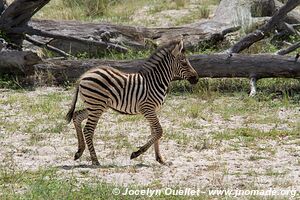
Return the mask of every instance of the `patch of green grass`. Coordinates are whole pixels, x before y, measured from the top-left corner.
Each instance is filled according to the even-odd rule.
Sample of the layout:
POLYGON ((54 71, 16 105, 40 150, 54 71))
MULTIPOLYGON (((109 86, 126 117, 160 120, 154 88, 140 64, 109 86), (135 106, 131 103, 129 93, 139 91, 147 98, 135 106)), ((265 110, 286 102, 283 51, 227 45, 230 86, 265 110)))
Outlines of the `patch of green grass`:
POLYGON ((154 14, 165 10, 172 10, 176 9, 177 10, 183 8, 187 5, 187 0, 176 0, 169 2, 171 1, 165 0, 160 0, 162 1, 157 1, 150 7, 149 12, 150 14, 154 14))
POLYGON ((189 135, 184 132, 172 130, 165 130, 164 132, 163 139, 169 140, 173 140, 174 141, 178 144, 182 146, 187 146, 191 144, 195 141, 201 141, 203 140, 201 136, 197 135, 189 135))
POLYGON ((204 5, 219 5, 221 1, 222 0, 203 0, 200 2, 204 5))
POLYGON ((59 104, 60 102, 68 100, 66 99, 68 98, 61 93, 53 92, 55 93, 50 93, 45 95, 41 95, 36 98, 35 101, 27 102, 25 106, 24 104, 24 110, 29 113, 38 114, 38 113, 47 115, 48 116, 52 118, 55 118, 60 116, 62 110, 59 104))
POLYGON ((175 81, 171 82, 169 88, 168 87, 168 92, 174 95, 180 95, 184 93, 192 93, 192 87, 189 83, 189 82, 185 80, 181 80, 179 81, 175 81))
POLYGON ((5 74, 0 76, 0 88, 11 89, 18 90, 23 89, 22 84, 19 82, 18 78, 10 75, 5 74))
POLYGON ((198 118, 199 114, 202 110, 202 109, 204 109, 199 106, 195 104, 192 104, 189 111, 189 116, 192 118, 198 118))
POLYGON ((23 131, 27 133, 37 133, 41 132, 58 133, 62 132, 64 127, 65 123, 63 119, 65 110, 62 108, 60 103, 68 98, 63 93, 57 92, 50 93, 46 95, 40 95, 33 98, 26 94, 25 91, 18 92, 10 94, 6 99, 0 101, 5 105, 10 105, 14 108, 18 108, 14 115, 6 116, 0 123, 5 129, 7 131, 12 133, 16 131, 23 131), (26 113, 33 118, 29 118, 23 119, 23 116, 18 117, 19 115, 24 115, 22 114, 26 113), (11 120, 17 116, 17 120, 11 120))
POLYGON ((196 120, 191 120, 183 122, 181 124, 183 128, 199 129, 203 128, 201 127, 203 126, 196 124, 198 123, 194 121, 196 120))
MULTIPOLYGON (((7 169, 0 168, 0 199, 29 199, 33 200, 48 199, 60 199, 64 200, 75 199, 122 199, 126 200, 133 199, 153 199, 145 195, 122 195, 126 191, 125 187, 102 182, 96 179, 90 178, 89 182, 82 182, 71 176, 66 179, 63 178, 58 174, 56 169, 40 170, 34 172, 26 171, 4 171, 7 169), (114 195, 113 192, 114 188, 118 188, 121 193, 118 195, 114 195)), ((171 195, 166 195, 163 191, 160 195, 154 197, 161 199, 177 200, 186 199, 186 197, 178 195, 177 196, 171 195)), ((147 188, 139 186, 129 185, 128 190, 139 190, 147 188)), ((189 199, 207 199, 207 195, 201 195, 199 196, 189 197, 189 199)), ((161 189, 156 187, 149 187, 155 189, 161 189)), ((179 189, 178 187, 173 189, 179 189)))
POLYGON ((262 156, 251 155, 249 158, 250 161, 255 161, 265 159, 267 158, 262 156))
POLYGON ((140 115, 122 115, 118 116, 117 122, 119 123, 126 122, 135 122, 137 121, 144 120, 144 117, 143 116, 139 114, 140 115))
POLYGON ((253 142, 262 139, 273 139, 271 140, 277 139, 281 140, 280 139, 288 136, 288 137, 292 138, 295 137, 299 137, 299 133, 297 131, 293 130, 289 131, 272 129, 273 130, 268 131, 264 131, 256 129, 248 128, 237 128, 239 129, 235 129, 227 131, 216 133, 213 137, 214 139, 219 140, 223 140, 240 139, 247 142, 253 142))
MULTIPOLYGON (((190 89, 186 89, 185 92, 202 93, 206 91, 215 92, 226 94, 239 93, 245 93, 247 94, 250 90, 249 79, 243 78, 200 78, 196 86, 192 88, 187 81, 185 87, 190 89)), ((266 78, 258 80, 257 85, 258 93, 268 97, 277 93, 281 94, 285 92, 292 96, 296 96, 300 89, 300 82, 298 79, 276 78, 266 78)))
POLYGON ((130 18, 134 13, 134 12, 148 4, 152 2, 148 0, 142 0, 138 1, 132 0, 126 0, 122 1, 118 0, 86 0, 88 1, 80 0, 74 0, 76 1, 68 0, 64 1, 60 0, 53 0, 38 12, 36 16, 37 18, 58 19, 73 20, 92 21, 97 20, 97 22, 102 21, 108 21, 116 23, 128 23, 132 20, 130 18))
POLYGON ((20 172, 6 173, 4 174, 2 169, 0 173, 1 187, 0 198, 3 199, 70 199, 110 199, 112 194, 111 192, 114 186, 109 184, 98 182, 95 186, 91 186, 86 184, 80 184, 76 179, 71 177, 67 180, 62 179, 56 174, 56 170, 52 169, 53 170, 39 170, 35 172, 24 171, 20 172))
POLYGON ((210 11, 207 6, 202 6, 199 11, 201 12, 199 12, 200 14, 200 18, 208 18, 210 13, 210 11))
POLYGON ((266 170, 265 175, 268 176, 273 176, 277 177, 286 175, 288 173, 286 172, 278 172, 273 170, 275 169, 270 168, 266 170))
POLYGON ((204 120, 209 121, 211 120, 209 116, 202 112, 206 111, 207 106, 209 106, 209 102, 204 102, 206 103, 200 102, 189 102, 189 103, 185 105, 184 104, 182 109, 178 110, 178 114, 184 114, 190 118, 196 120, 194 119, 200 118, 204 120))
POLYGON ((113 143, 115 148, 118 149, 124 149, 122 148, 128 149, 132 149, 133 147, 133 145, 129 142, 128 135, 121 133, 114 134, 105 132, 106 133, 101 133, 100 137, 102 141, 106 142, 113 143))
POLYGON ((192 10, 186 15, 177 19, 175 22, 175 25, 182 25, 191 23, 203 18, 208 18, 210 13, 210 11, 207 6, 197 6, 197 8, 192 10))
POLYGON ((31 133, 30 136, 28 143, 28 145, 35 145, 40 142, 44 140, 46 137, 42 134, 33 132, 29 132, 31 133))

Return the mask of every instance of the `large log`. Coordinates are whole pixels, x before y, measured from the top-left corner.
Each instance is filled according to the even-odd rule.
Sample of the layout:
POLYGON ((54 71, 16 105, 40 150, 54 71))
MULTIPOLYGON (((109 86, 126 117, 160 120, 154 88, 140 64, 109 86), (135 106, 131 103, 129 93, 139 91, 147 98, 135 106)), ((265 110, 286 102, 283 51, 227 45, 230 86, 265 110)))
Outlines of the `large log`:
MULTIPOLYGON (((46 4, 50 0, 40 0, 36 1, 26 0, 16 0, 3 14, 0 18, 0 29, 7 32, 16 44, 21 44, 23 34, 36 35, 46 38, 46 44, 73 54, 83 53, 96 54, 102 53, 113 49, 120 52, 126 52, 128 48, 135 49, 143 49, 147 48, 153 44, 160 44, 182 35, 187 48, 194 48, 203 42, 208 42, 213 43, 223 39, 227 33, 237 30, 239 25, 247 26, 252 23, 258 26, 265 21, 264 16, 271 16, 276 10, 276 8, 282 4, 276 0, 254 0, 250 1, 242 0, 232 0, 234 1, 225 0, 221 1, 213 19, 203 21, 178 27, 152 28, 117 25, 106 23, 84 23, 73 21, 34 20, 30 23, 31 27, 26 25, 33 14, 46 4)), ((292 15, 297 17, 297 12, 293 11, 292 15)))
MULTIPOLYGON (((113 50, 120 52, 126 52, 128 48, 135 49, 145 49, 165 42, 178 37, 183 36, 186 48, 193 48, 197 47, 199 43, 208 41, 213 43, 223 39, 228 32, 236 31, 238 27, 215 20, 205 20, 200 22, 177 27, 157 28, 152 28, 129 26, 117 25, 105 23, 84 23, 73 21, 61 21, 39 20, 34 20, 28 25, 27 23, 35 13, 51 0, 15 0, 3 13, 0 17, 0 30, 6 33, 11 41, 20 47, 24 38, 24 34, 40 36, 47 39, 51 42, 46 43, 54 47, 73 54, 83 53, 96 54, 102 53, 113 50)), ((39 41, 40 45, 46 41, 39 41)))
MULTIPOLYGON (((191 63, 199 74, 200 77, 210 77, 214 78, 233 77, 239 77, 248 78, 255 77, 256 79, 260 78, 277 77, 297 78, 300 77, 300 62, 295 60, 294 58, 278 55, 264 54, 250 55, 234 54, 233 58, 228 59, 228 54, 213 54, 211 55, 194 55, 189 58, 191 63)), ((73 82, 80 77, 80 75, 89 69, 95 67, 102 65, 107 65, 121 70, 127 72, 137 72, 145 60, 114 61, 94 59, 92 60, 59 60, 49 61, 34 65, 35 73, 41 77, 45 74, 48 78, 50 73, 53 80, 48 80, 47 82, 58 84, 63 84, 66 82, 73 82)))
MULTIPOLYGON (((198 47, 200 43, 210 41, 208 42, 215 43, 224 39, 225 35, 230 32, 238 30, 239 27, 212 20, 207 20, 183 26, 161 28, 163 27, 152 28, 131 26, 110 24, 108 23, 86 23, 75 21, 36 20, 31 20, 30 25, 36 29, 42 30, 49 33, 90 39, 97 41, 107 42, 138 50, 147 48, 167 42, 182 35, 186 48, 190 49, 198 47)), ((103 47, 94 45, 89 45, 72 40, 67 40, 64 38, 56 38, 48 43, 55 47, 74 54, 85 52, 87 52, 92 55, 102 53, 106 51, 103 47)))
POLYGON ((16 75, 33 74, 34 70, 33 65, 34 65, 39 63, 43 61, 34 53, 30 51, 0 51, 0 74, 12 74, 16 75))

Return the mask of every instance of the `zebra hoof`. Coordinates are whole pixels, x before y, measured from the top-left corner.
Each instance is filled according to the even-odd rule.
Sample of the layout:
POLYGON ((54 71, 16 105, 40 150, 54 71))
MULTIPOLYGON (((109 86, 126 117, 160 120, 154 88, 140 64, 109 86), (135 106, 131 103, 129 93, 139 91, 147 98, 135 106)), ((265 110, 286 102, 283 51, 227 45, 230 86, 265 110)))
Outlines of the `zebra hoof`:
POLYGON ((161 164, 163 165, 167 165, 166 164, 162 158, 161 157, 157 157, 156 160, 157 161, 161 164))
POLYGON ((100 166, 100 164, 98 160, 94 161, 92 161, 92 165, 95 166, 100 166))
POLYGON ((140 152, 138 150, 137 152, 133 152, 130 157, 130 159, 133 159, 139 156, 140 154, 140 152))
POLYGON ((174 164, 171 162, 163 162, 165 163, 161 165, 168 166, 168 167, 174 164))
POLYGON ((76 151, 74 158, 74 160, 76 160, 80 158, 82 154, 83 153, 77 152, 76 151))

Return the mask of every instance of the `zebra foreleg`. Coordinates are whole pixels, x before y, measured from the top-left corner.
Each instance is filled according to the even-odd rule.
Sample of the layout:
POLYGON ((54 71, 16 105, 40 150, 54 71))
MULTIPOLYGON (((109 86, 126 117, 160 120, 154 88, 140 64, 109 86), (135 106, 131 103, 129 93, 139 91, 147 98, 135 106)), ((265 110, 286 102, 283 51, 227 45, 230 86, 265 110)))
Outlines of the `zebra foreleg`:
POLYGON ((152 132, 151 130, 151 133, 150 140, 143 146, 137 151, 132 153, 130 158, 133 159, 137 157, 148 150, 151 146, 153 143, 154 145, 156 159, 159 163, 164 164, 164 162, 160 154, 159 147, 159 140, 162 136, 163 131, 156 114, 154 111, 147 111, 149 112, 144 112, 144 115, 150 124, 152 132))
POLYGON ((81 110, 77 111, 73 114, 73 122, 76 130, 78 142, 78 149, 76 153, 75 152, 74 160, 75 160, 79 159, 82 155, 85 149, 84 137, 83 136, 81 124, 83 120, 84 120, 88 117, 88 113, 86 109, 81 110))
MULTIPOLYGON (((158 139, 158 140, 154 142, 154 146, 155 154, 156 161, 157 161, 162 164, 165 164, 165 162, 164 162, 162 157, 160 153, 159 144, 160 139, 158 139)), ((151 130, 151 135, 154 135, 155 133, 155 132, 152 128, 151 130)))

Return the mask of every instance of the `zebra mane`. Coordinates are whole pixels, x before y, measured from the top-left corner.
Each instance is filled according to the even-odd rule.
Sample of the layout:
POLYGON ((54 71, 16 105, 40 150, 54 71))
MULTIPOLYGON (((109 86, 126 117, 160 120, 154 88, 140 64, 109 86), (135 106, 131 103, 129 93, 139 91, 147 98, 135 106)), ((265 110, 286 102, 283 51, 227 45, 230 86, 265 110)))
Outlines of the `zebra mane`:
POLYGON ((163 49, 168 51, 169 52, 175 48, 176 44, 180 43, 179 42, 179 40, 173 40, 168 43, 163 45, 162 45, 155 50, 151 55, 149 58, 150 59, 152 59, 150 58, 163 50, 163 49))
POLYGON ((150 69, 149 66, 145 66, 147 63, 148 62, 154 58, 157 54, 162 52, 163 51, 168 52, 166 53, 171 53, 171 52, 179 42, 181 40, 172 40, 172 41, 157 48, 146 61, 145 64, 144 64, 139 72, 142 73, 149 73, 147 72, 151 71, 151 67, 150 69))

